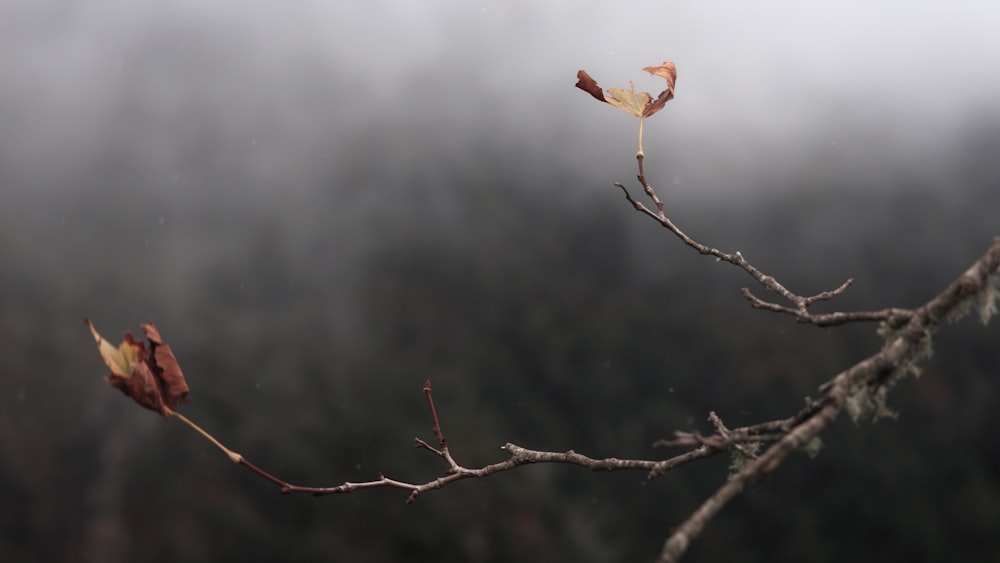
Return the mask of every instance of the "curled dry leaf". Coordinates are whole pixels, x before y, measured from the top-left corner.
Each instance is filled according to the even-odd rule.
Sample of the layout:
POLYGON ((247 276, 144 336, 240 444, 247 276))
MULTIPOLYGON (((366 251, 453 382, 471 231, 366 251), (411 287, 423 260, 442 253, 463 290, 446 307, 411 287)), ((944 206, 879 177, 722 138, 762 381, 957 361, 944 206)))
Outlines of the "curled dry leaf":
POLYGON ((666 61, 660 65, 647 67, 643 69, 653 75, 664 78, 667 82, 667 88, 660 93, 655 100, 646 92, 636 92, 634 84, 630 83, 630 89, 614 88, 609 88, 606 95, 591 76, 584 69, 577 72, 578 81, 575 86, 585 91, 598 100, 617 107, 637 117, 641 118, 650 116, 662 109, 668 100, 673 99, 677 73, 674 63, 666 61))
POLYGON ((157 329, 152 323, 140 325, 150 343, 150 349, 154 365, 159 368, 159 379, 162 383, 165 398, 169 407, 173 408, 180 402, 187 402, 189 389, 179 365, 169 346, 164 343, 157 329))
POLYGON ((659 94, 657 98, 647 106, 643 114, 644 117, 652 115, 664 107, 667 101, 673 99, 677 73, 675 64, 665 60, 661 65, 646 67, 643 69, 653 75, 663 77, 667 82, 667 88, 659 94))
POLYGON ((109 383, 142 406, 160 413, 166 416, 179 404, 187 401, 189 389, 178 363, 170 348, 163 341, 156 327, 150 323, 141 326, 149 343, 149 347, 126 332, 123 341, 117 348, 101 336, 90 321, 85 319, 97 343, 101 358, 112 371, 105 378, 109 383))

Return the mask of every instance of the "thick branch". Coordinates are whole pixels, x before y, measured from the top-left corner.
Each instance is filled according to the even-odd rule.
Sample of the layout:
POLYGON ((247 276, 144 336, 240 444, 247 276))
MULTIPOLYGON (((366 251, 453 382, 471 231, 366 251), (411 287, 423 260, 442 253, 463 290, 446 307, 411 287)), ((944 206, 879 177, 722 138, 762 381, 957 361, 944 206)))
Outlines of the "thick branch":
POLYGON ((723 506, 748 486, 773 472, 793 450, 801 448, 820 434, 842 411, 849 396, 859 389, 877 389, 883 386, 909 362, 919 357, 931 334, 943 320, 956 318, 969 311, 975 301, 995 290, 993 286, 1000 267, 1000 240, 997 240, 965 273, 934 298, 914 312, 908 323, 887 342, 881 351, 839 374, 822 386, 824 397, 818 404, 822 406, 813 414, 803 420, 750 464, 733 476, 698 508, 666 541, 658 562, 671 563, 679 560, 691 542, 723 506))

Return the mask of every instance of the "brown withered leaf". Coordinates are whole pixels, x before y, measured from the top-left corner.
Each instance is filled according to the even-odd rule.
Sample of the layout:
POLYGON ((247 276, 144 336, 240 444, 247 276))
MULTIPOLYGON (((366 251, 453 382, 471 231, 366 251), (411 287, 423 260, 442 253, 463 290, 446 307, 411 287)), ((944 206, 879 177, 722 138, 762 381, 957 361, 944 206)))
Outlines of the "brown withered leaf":
POLYGON ((130 397, 140 405, 146 408, 166 415, 165 406, 162 393, 156 379, 148 365, 144 362, 136 365, 132 376, 128 378, 118 377, 112 374, 105 377, 106 381, 126 395, 130 397))
POLYGON ((673 99, 677 73, 674 63, 666 61, 660 65, 647 67, 643 69, 653 75, 664 78, 668 85, 655 100, 647 92, 636 92, 634 84, 630 83, 630 89, 614 88, 609 88, 606 96, 595 80, 584 70, 579 70, 577 75, 578 81, 575 86, 585 91, 600 101, 604 102, 619 108, 635 116, 642 118, 650 116, 661 110, 669 100, 673 99))
POLYGON ((603 102, 606 101, 602 90, 594 79, 585 71, 581 69, 577 73, 578 81, 575 86, 589 93, 596 99, 603 102))
POLYGON ((158 331, 152 323, 141 325, 149 342, 149 348, 142 342, 136 340, 126 331, 122 344, 117 349, 101 336, 91 322, 85 319, 98 345, 100 355, 112 372, 104 378, 112 385, 144 407, 167 416, 179 403, 186 402, 189 389, 175 357, 168 346, 164 344, 158 331))
POLYGON ((665 60, 661 65, 646 67, 643 69, 653 75, 662 77, 666 80, 668 85, 666 89, 660 93, 656 100, 647 106, 643 114, 644 118, 652 115, 662 109, 669 100, 673 99, 677 73, 675 64, 665 60))
POLYGON ((154 365, 159 368, 158 379, 162 382, 163 400, 172 410, 180 403, 187 402, 188 398, 189 388, 178 363, 170 347, 164 343, 157 329, 152 323, 141 325, 150 344, 154 365))

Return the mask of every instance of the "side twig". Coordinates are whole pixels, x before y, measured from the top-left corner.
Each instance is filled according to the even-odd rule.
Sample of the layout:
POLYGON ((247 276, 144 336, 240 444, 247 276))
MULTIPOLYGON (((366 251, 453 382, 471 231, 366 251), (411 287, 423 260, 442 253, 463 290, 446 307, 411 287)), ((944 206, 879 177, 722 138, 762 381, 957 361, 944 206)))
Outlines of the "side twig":
POLYGON ((752 307, 792 315, 800 322, 826 327, 861 321, 883 321, 896 329, 908 321, 913 312, 905 309, 892 308, 875 311, 845 312, 826 314, 814 314, 808 311, 809 306, 818 301, 831 299, 844 293, 854 280, 849 278, 837 288, 809 296, 803 296, 792 292, 772 276, 766 274, 749 262, 739 251, 728 253, 699 242, 688 235, 678 227, 666 216, 663 203, 644 175, 644 155, 638 154, 636 158, 638 166, 637 180, 655 207, 655 211, 633 198, 627 187, 618 181, 613 184, 622 190, 627 201, 638 211, 654 220, 672 233, 686 245, 702 254, 714 256, 717 260, 730 263, 744 270, 760 285, 788 301, 792 306, 781 305, 758 298, 747 288, 742 289, 743 294, 751 303, 752 307))
POLYGON ((459 465, 450 453, 433 398, 431 382, 426 380, 423 390, 428 404, 438 448, 419 438, 415 438, 415 446, 428 451, 444 459, 448 465, 444 475, 423 483, 413 483, 391 478, 381 473, 374 480, 359 482, 346 482, 330 487, 316 487, 291 484, 259 468, 240 454, 228 449, 185 417, 175 411, 168 413, 189 425, 223 451, 235 463, 242 465, 266 480, 278 485, 282 494, 303 493, 319 496, 350 493, 358 490, 385 487, 400 488, 411 492, 406 501, 412 504, 420 494, 437 489, 453 482, 470 478, 481 478, 525 465, 537 463, 560 463, 579 466, 594 471, 647 470, 649 479, 655 478, 678 466, 725 450, 728 444, 697 444, 697 450, 663 460, 645 460, 610 458, 596 459, 573 451, 555 452, 531 450, 512 443, 505 444, 500 448, 511 455, 508 460, 473 469, 459 465))

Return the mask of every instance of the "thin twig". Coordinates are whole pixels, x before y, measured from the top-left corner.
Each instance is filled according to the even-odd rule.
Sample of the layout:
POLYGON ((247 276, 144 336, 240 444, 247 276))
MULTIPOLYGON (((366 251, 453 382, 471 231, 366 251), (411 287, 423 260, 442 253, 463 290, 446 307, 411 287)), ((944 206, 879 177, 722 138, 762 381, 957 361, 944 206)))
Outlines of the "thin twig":
POLYGON ((828 300, 844 293, 854 280, 849 278, 837 288, 809 296, 803 296, 790 291, 775 278, 764 273, 748 261, 739 251, 728 253, 696 241, 675 225, 665 213, 663 203, 650 183, 646 180, 644 170, 644 155, 637 154, 638 173, 637 178, 645 193, 656 207, 656 212, 634 198, 623 183, 615 182, 613 185, 621 189, 627 201, 638 211, 649 217, 671 232, 685 244, 701 254, 714 256, 718 260, 730 263, 744 270, 759 284, 791 303, 792 307, 785 306, 765 301, 755 296, 746 287, 741 291, 754 307, 792 315, 801 322, 823 326, 832 326, 850 322, 867 321, 886 321, 895 326, 901 326, 913 312, 901 309, 886 309, 879 311, 817 315, 809 312, 808 307, 817 301, 828 300))
POLYGON ((318 496, 352 493, 359 490, 386 487, 403 489, 411 492, 406 501, 412 504, 420 494, 441 488, 453 482, 470 478, 483 478, 496 473, 535 463, 560 463, 579 466, 595 471, 641 470, 648 472, 647 479, 656 478, 672 468, 715 453, 715 448, 708 448, 698 444, 691 444, 696 450, 664 460, 647 460, 608 458, 592 458, 573 451, 555 452, 532 450, 508 442, 501 448, 511 456, 507 460, 472 469, 459 465, 451 455, 433 399, 431 384, 427 379, 423 389, 427 401, 435 435, 440 448, 436 448, 420 438, 415 439, 417 447, 427 450, 444 459, 448 465, 443 476, 421 483, 413 483, 390 478, 381 473, 374 480, 358 482, 344 482, 336 486, 322 487, 295 485, 273 475, 256 466, 241 455, 225 447, 208 433, 176 411, 169 411, 169 415, 174 416, 186 423, 219 448, 233 461, 242 465, 264 479, 278 486, 283 494, 303 493, 318 496))
POLYGON ((226 454, 233 463, 240 463, 243 457, 238 453, 231 450, 225 446, 210 434, 204 430, 199 426, 180 413, 165 406, 163 408, 166 415, 175 417, 193 429, 226 454))

